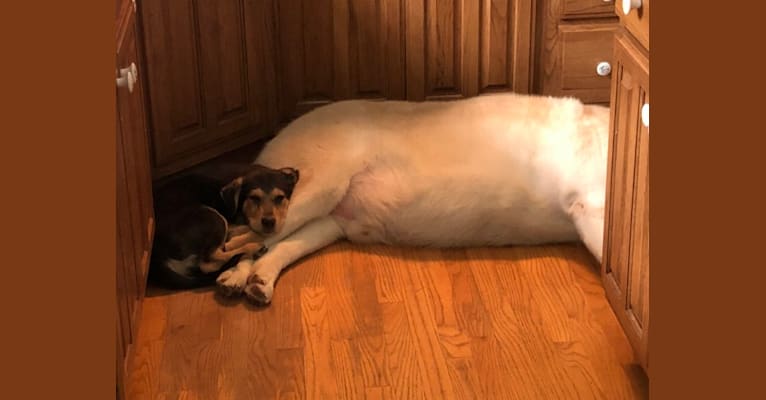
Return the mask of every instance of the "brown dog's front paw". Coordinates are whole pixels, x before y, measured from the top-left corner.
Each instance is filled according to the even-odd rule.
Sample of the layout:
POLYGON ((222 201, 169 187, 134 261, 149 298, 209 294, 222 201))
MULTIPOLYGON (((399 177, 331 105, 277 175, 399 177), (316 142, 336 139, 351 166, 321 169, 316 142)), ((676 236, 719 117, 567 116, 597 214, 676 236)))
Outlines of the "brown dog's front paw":
POLYGON ((260 278, 255 275, 250 279, 250 283, 245 288, 244 292, 248 300, 253 303, 260 306, 265 306, 271 303, 273 292, 273 286, 266 283, 260 278))

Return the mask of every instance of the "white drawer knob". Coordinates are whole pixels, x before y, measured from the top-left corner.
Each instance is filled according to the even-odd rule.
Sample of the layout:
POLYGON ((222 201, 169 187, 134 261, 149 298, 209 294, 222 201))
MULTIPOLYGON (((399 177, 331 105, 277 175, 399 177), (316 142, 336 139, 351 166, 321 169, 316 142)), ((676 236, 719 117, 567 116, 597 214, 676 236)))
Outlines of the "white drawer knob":
POLYGON ((622 0, 622 8, 624 15, 628 15, 632 9, 638 9, 642 6, 642 1, 640 0, 622 0))
POLYGON ((137 68, 135 63, 131 63, 129 67, 123 68, 119 70, 119 76, 116 80, 117 87, 127 87, 130 93, 132 93, 135 84, 138 79, 138 75, 137 68))
POLYGON ((645 104, 642 106, 641 113, 641 120, 644 126, 648 128, 649 126, 649 104, 645 104))
POLYGON ((604 61, 597 64, 596 71, 599 76, 606 76, 610 75, 611 71, 611 66, 609 62, 604 61))

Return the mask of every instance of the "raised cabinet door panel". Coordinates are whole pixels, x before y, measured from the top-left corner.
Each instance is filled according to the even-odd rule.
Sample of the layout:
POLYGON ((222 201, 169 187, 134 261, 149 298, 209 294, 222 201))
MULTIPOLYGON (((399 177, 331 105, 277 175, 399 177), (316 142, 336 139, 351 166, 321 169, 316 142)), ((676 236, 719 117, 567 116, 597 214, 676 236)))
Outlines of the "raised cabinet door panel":
POLYGON ((478 91, 476 86, 477 43, 473 40, 478 36, 476 32, 478 25, 476 21, 478 13, 473 1, 463 0, 424 0, 424 43, 423 58, 425 79, 424 84, 424 93, 426 98, 451 97, 461 97, 475 95, 478 91))
POLYGON ((202 58, 199 48, 200 34, 199 24, 193 2, 165 1, 142 2, 142 16, 145 35, 145 41, 148 89, 151 107, 155 162, 161 165, 201 142, 210 141, 207 129, 205 98, 211 94, 204 92, 203 74, 201 62, 202 58))
MULTIPOLYGON (((649 177, 649 129, 641 123, 638 135, 636 170, 636 184, 634 192, 633 211, 633 218, 631 250, 630 284, 627 291, 627 308, 628 318, 632 324, 633 334, 636 338, 635 344, 640 361, 648 371, 648 337, 649 315, 649 177)), ((639 104, 649 104, 648 87, 642 87, 639 104)))
POLYGON ((649 134, 641 119, 641 107, 649 101, 649 76, 648 57, 625 35, 618 35, 615 44, 614 82, 612 92, 612 115, 610 126, 609 163, 608 167, 603 268, 602 274, 608 299, 637 354, 640 362, 647 368, 649 309, 649 248, 649 181, 648 168, 649 134))
POLYGON ((412 100, 449 99, 467 97, 490 92, 512 91, 522 93, 530 93, 530 84, 534 10, 533 0, 414 0, 407 2, 406 18, 407 54, 407 99, 412 100))
POLYGON ((216 139, 226 135, 230 132, 240 130, 248 126, 258 110, 250 107, 248 76, 245 20, 244 15, 244 2, 240 0, 196 1, 200 52, 203 89, 207 95, 205 99, 207 126, 212 128, 210 137, 216 139), (227 127, 231 129, 218 129, 227 127))
POLYGON ((624 297, 624 289, 627 283, 627 268, 629 261, 632 202, 634 181, 636 130, 636 121, 630 117, 638 111, 636 89, 632 72, 618 58, 616 62, 615 81, 612 100, 613 117, 610 123, 609 163, 607 183, 606 235, 604 254, 604 264, 607 293, 618 299, 624 297))
POLYGON ((406 18, 407 56, 407 96, 408 100, 443 99, 459 98, 478 94, 479 79, 478 75, 479 53, 478 55, 480 9, 478 0, 415 0, 407 2, 406 18))
POLYGON ((349 86, 347 94, 354 98, 404 99, 405 91, 405 45, 402 27, 403 23, 402 2, 393 0, 350 0, 348 4, 348 26, 339 21, 339 26, 348 38, 348 60, 349 86))
POLYGON ((531 45, 532 35, 533 7, 532 0, 481 0, 480 4, 479 59, 479 92, 512 91, 529 94, 530 88, 531 45))
POLYGON ((156 166, 162 167, 207 147, 247 134, 248 128, 265 123, 267 119, 261 107, 256 87, 261 81, 255 75, 257 70, 252 54, 259 42, 247 24, 251 20, 244 0, 220 0, 216 1, 153 1, 141 3, 149 94, 151 101, 153 148, 156 166))
POLYGON ((353 98, 390 99, 404 99, 404 48, 402 2, 395 0, 284 0, 276 2, 278 49, 277 67, 280 90, 280 115, 283 120, 289 120, 318 106, 334 101, 353 98))

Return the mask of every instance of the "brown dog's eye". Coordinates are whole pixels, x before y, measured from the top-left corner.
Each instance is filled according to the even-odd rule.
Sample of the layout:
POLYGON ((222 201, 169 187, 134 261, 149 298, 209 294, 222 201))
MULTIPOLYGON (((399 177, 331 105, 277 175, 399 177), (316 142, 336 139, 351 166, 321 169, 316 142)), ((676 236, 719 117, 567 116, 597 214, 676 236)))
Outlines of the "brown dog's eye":
POLYGON ((279 196, 275 196, 273 200, 274 204, 279 205, 284 201, 285 197, 282 195, 277 195, 279 196))
POLYGON ((258 196, 249 196, 249 199, 254 203, 257 205, 260 204, 261 198, 258 196))

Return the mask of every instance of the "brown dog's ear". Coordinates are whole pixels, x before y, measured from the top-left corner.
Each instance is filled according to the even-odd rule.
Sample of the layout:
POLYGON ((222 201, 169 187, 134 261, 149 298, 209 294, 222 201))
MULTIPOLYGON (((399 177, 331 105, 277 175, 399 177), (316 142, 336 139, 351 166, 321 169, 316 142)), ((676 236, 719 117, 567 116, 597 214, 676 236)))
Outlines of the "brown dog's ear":
POLYGON ((227 211, 228 218, 233 218, 239 210, 239 200, 243 181, 243 177, 238 177, 223 187, 220 192, 220 196, 227 211))
POLYGON ((299 170, 292 168, 281 168, 280 171, 288 177, 288 181, 290 185, 295 185, 299 179, 299 170))

